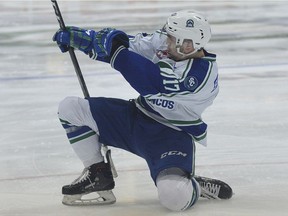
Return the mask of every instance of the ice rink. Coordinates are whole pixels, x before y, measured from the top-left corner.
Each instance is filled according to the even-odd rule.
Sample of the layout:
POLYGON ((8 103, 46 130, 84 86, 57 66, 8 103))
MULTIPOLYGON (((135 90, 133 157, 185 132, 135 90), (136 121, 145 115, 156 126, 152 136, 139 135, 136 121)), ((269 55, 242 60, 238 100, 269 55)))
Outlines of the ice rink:
MULTIPOLYGON (((230 1, 163 1, 159 0, 141 1, 130 0, 122 1, 58 1, 64 19, 67 25, 98 29, 109 26, 119 28, 130 34, 141 32, 151 32, 162 27, 169 15, 173 12, 181 9, 190 8, 202 11, 207 15, 212 27, 213 37, 207 49, 218 55, 220 92, 214 104, 204 113, 203 118, 209 125, 207 148, 197 145, 196 160, 196 174, 221 179, 229 183, 235 192, 233 198, 227 201, 215 201, 200 199, 196 205, 186 212, 174 213, 162 208, 158 201, 156 189, 150 177, 145 161, 119 149, 112 149, 112 154, 119 177, 115 179, 116 183, 115 194, 118 202, 109 206, 69 207, 62 205, 61 186, 73 181, 81 173, 83 166, 72 150, 57 117, 58 103, 68 95, 83 96, 70 59, 68 54, 62 54, 50 38, 59 27, 50 1, 0 1, 0 6, 0 151, 0 216, 77 216, 81 215, 114 216, 142 215, 159 216, 163 215, 224 216, 288 216, 288 26, 288 4, 287 0, 279 1, 254 0, 230 1)), ((118 72, 111 69, 109 65, 91 60, 78 51, 76 54, 91 96, 104 96, 128 99, 137 97, 137 93, 128 85, 118 72)))

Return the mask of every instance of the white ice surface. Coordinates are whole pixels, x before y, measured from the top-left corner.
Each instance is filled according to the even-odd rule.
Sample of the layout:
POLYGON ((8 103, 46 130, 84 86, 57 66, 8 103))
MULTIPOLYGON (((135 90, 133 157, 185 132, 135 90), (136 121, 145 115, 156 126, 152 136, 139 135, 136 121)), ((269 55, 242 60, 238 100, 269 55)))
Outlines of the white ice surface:
MULTIPOLYGON (((62 205, 61 187, 75 179, 82 170, 82 164, 74 154, 58 121, 56 113, 59 101, 69 95, 83 96, 68 54, 61 54, 51 38, 58 27, 50 1, 0 1, 0 171, 0 216, 29 215, 69 216, 116 215, 184 215, 207 216, 281 216, 288 215, 288 53, 288 28, 287 1, 127 1, 59 1, 66 24, 99 29, 105 26, 112 26, 123 29, 131 34, 141 31, 149 32, 161 27, 170 13, 183 8, 193 8, 201 11, 205 11, 212 25, 213 38, 207 49, 218 54, 221 91, 213 106, 209 108, 203 117, 209 126, 208 148, 198 146, 196 156, 196 174, 218 178, 230 183, 235 193, 232 199, 227 201, 215 201, 201 200, 190 210, 180 213, 169 212, 159 205, 156 191, 144 161, 129 153, 116 149, 112 149, 112 154, 119 176, 116 180, 115 194, 118 202, 112 206, 88 207, 68 207, 62 205)), ((107 96, 127 99, 136 97, 137 93, 125 82, 121 75, 113 70, 109 66, 89 59, 81 53, 76 53, 91 96, 107 96)))

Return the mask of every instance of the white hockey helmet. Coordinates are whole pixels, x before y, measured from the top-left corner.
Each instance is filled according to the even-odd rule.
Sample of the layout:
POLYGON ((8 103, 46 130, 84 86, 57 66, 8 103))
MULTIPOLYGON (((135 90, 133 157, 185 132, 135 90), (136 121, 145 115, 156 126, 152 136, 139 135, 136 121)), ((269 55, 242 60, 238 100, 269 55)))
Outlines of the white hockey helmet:
POLYGON ((175 36, 176 40, 176 44, 178 53, 184 54, 180 52, 180 47, 185 39, 192 40, 194 48, 195 48, 195 52, 202 49, 207 44, 211 37, 211 29, 209 24, 206 18, 201 14, 192 10, 183 10, 172 14, 167 20, 166 26, 165 24, 164 29, 169 35, 175 36))

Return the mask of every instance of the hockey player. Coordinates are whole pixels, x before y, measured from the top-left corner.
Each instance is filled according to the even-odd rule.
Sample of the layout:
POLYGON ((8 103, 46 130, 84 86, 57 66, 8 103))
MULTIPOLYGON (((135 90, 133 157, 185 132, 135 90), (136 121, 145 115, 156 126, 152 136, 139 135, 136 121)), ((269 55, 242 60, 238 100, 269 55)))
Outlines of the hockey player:
POLYGON ((85 98, 67 97, 59 105, 59 117, 73 149, 83 163, 85 168, 81 176, 69 185, 63 186, 62 191, 64 195, 63 203, 69 205, 109 204, 116 201, 112 191, 114 184, 110 163, 106 163, 100 149, 102 144, 124 149, 145 159, 148 165, 152 179, 157 187, 160 203, 169 209, 177 211, 186 210, 196 203, 200 195, 210 198, 225 199, 232 197, 232 190, 222 182, 195 176, 195 141, 206 146, 207 138, 207 126, 201 118, 202 112, 211 105, 218 93, 218 72, 215 55, 207 52, 204 48, 211 36, 210 25, 204 16, 194 11, 184 10, 171 15, 162 29, 152 34, 138 34, 134 36, 128 36, 125 32, 111 28, 105 28, 98 32, 69 26, 65 31, 61 30, 57 31, 53 38, 59 46, 62 52, 68 51, 69 47, 82 51, 93 59, 111 64, 112 68, 120 72, 127 81, 140 95, 137 99, 127 101, 121 99, 98 97, 85 98), (82 195, 96 192, 100 195, 100 199, 82 199, 82 195))

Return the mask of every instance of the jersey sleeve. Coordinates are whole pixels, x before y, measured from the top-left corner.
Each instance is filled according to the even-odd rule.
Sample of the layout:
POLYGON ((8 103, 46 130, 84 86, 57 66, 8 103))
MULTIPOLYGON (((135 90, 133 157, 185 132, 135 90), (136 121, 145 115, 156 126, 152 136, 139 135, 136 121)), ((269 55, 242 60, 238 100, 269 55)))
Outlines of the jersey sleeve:
POLYGON ((149 60, 138 54, 123 47, 120 47, 114 54, 111 59, 111 66, 122 74, 123 76, 128 82, 140 95, 155 94, 161 92, 161 81, 160 70, 158 66, 149 60))
POLYGON ((163 33, 159 30, 152 34, 140 33, 134 36, 130 36, 129 43, 129 50, 134 52, 146 58, 155 63, 161 58, 161 54, 167 50, 166 39, 167 37, 165 33, 163 33))

